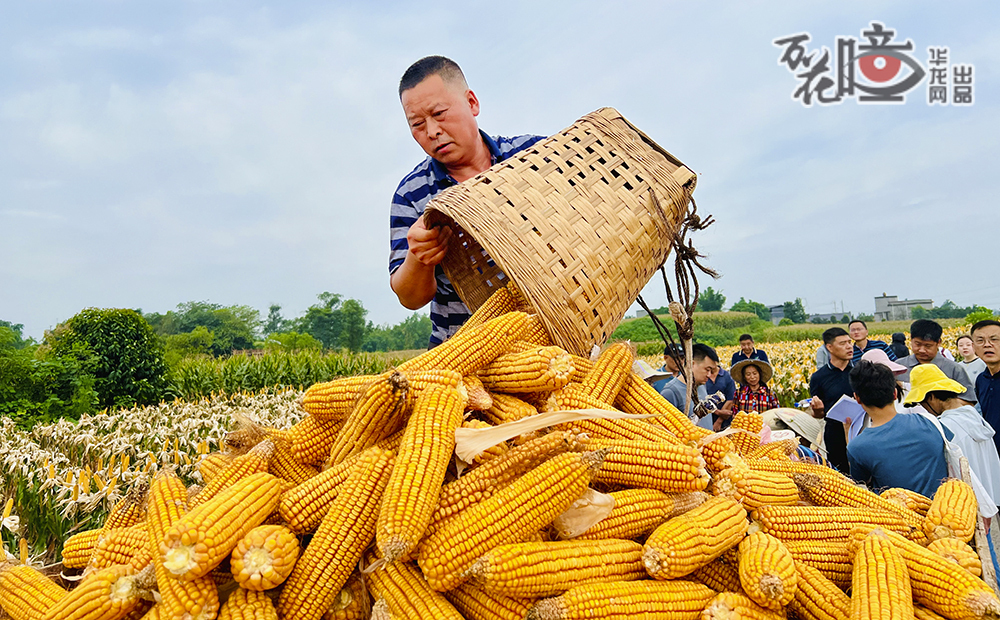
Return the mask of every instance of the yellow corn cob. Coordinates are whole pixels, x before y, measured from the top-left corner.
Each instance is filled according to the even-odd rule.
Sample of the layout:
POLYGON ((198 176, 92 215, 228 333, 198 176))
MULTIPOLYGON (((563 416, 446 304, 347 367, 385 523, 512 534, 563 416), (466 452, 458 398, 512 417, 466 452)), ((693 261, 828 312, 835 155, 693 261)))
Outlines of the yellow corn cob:
POLYGON ((479 371, 478 375, 485 387, 492 392, 519 394, 549 392, 561 388, 569 382, 572 371, 572 365, 569 355, 560 347, 538 347, 521 352, 502 354, 479 371))
POLYGON ((724 592, 716 595, 705 608, 701 616, 701 620, 784 620, 786 614, 761 607, 743 593, 729 592, 724 592))
POLYGON ((259 525, 277 508, 280 494, 284 491, 283 482, 269 473, 255 473, 240 480, 211 499, 188 512, 171 525, 159 545, 164 567, 179 580, 190 581, 206 575, 229 555, 239 542, 250 530, 259 525))
POLYGON ((913 618, 913 601, 910 582, 906 565, 899 552, 880 530, 876 529, 867 535, 858 545, 853 564, 851 608, 851 620, 862 620, 888 618, 906 620, 913 618))
POLYGON ((942 483, 935 493, 923 524, 923 530, 931 541, 952 536, 965 542, 971 541, 975 533, 978 507, 974 491, 970 485, 958 479, 949 479, 942 483))
POLYGON ((696 581, 705 585, 718 592, 743 592, 738 569, 726 562, 721 557, 701 567, 686 577, 686 579, 696 581))
POLYGON ((211 620, 216 617, 219 607, 218 588, 209 576, 189 582, 182 582, 168 575, 159 551, 159 544, 168 530, 186 511, 186 489, 178 477, 170 470, 161 470, 153 480, 150 486, 146 524, 157 585, 161 602, 153 610, 162 607, 157 613, 165 619, 183 618, 187 620, 211 620))
POLYGON ((295 457, 299 462, 312 465, 322 464, 329 457, 331 449, 337 437, 345 424, 345 420, 318 420, 314 416, 308 415, 289 429, 288 439, 291 443, 295 457))
POLYGON ((140 524, 145 519, 146 507, 145 501, 148 490, 148 484, 144 483, 136 486, 117 502, 109 513, 101 529, 105 532, 115 529, 128 528, 140 524))
POLYGON ((497 546, 519 541, 548 524, 581 496, 592 480, 594 471, 600 467, 604 455, 603 451, 583 453, 565 453, 549 459, 491 497, 471 507, 441 525, 421 547, 419 564, 431 587, 438 591, 448 590, 465 580, 465 574, 476 559, 497 546))
MULTIPOLYGON (((473 458, 472 464, 477 465, 497 457, 501 456, 507 452, 509 448, 505 442, 502 442, 484 450, 483 452, 473 458)), ((469 428, 473 429, 490 428, 494 427, 490 423, 475 419, 467 419, 461 425, 462 428, 469 428)))
POLYGON ((694 426, 688 417, 681 412, 658 393, 653 387, 633 373, 629 373, 626 380, 614 402, 614 406, 626 413, 640 415, 655 415, 654 420, 679 438, 686 439, 693 431, 694 426))
POLYGON ((317 528, 337 495, 339 487, 345 481, 360 458, 360 454, 351 457, 321 472, 316 476, 294 487, 283 494, 279 503, 279 513, 281 517, 292 530, 298 533, 305 533, 313 531, 317 528))
POLYGON ((296 457, 290 441, 286 439, 274 439, 275 449, 269 463, 268 471, 274 475, 296 485, 303 483, 318 474, 319 470, 312 466, 299 462, 296 457))
POLYGON ((359 376, 340 377, 328 382, 315 383, 307 389, 300 402, 303 409, 317 420, 328 421, 341 420, 351 413, 359 396, 367 386, 383 375, 357 375, 359 376))
POLYGON ((594 584, 580 586, 572 589, 559 596, 542 600, 529 610, 526 620, 586 620, 598 618, 604 620, 626 620, 634 618, 644 618, 650 620, 695 620, 700 617, 701 612, 717 593, 702 584, 686 581, 640 581, 594 584))
POLYGON ((617 539, 632 539, 645 536, 666 520, 701 505, 708 496, 701 492, 682 493, 670 495, 653 489, 627 489, 610 493, 614 500, 614 505, 610 514, 575 539, 580 540, 617 539))
MULTIPOLYGON (((149 618, 149 620, 156 620, 147 616, 156 603, 155 602, 141 597, 140 599, 134 608, 127 614, 123 618, 123 620, 141 620, 144 618, 149 618)), ((154 596, 151 593, 147 594, 142 594, 142 596, 154 596)), ((149 592, 148 587, 145 591, 149 592)), ((155 576, 152 581, 155 582, 155 576)))
MULTIPOLYGON (((710 430, 691 425, 686 434, 677 436, 683 441, 697 446, 711 471, 720 471, 732 466, 740 466, 743 462, 729 436, 720 436, 709 440, 709 436, 714 434, 710 430)), ((663 399, 671 407, 670 403, 663 399)))
POLYGON ((632 581, 647 577, 642 562, 643 547, 635 541, 609 539, 605 540, 579 541, 530 542, 501 545, 481 556, 469 569, 475 584, 488 591, 516 598, 525 598, 555 596, 576 586, 617 581, 632 581))
POLYGON ((394 616, 390 610, 387 601, 383 598, 378 598, 372 606, 370 620, 397 620, 399 616, 394 616))
POLYGON ((492 405, 492 396, 483 384, 479 377, 475 375, 468 375, 461 380, 466 393, 466 397, 468 401, 466 408, 477 411, 484 411, 489 409, 492 405))
POLYGON ((61 554, 64 567, 72 569, 79 568, 85 568, 89 562, 101 536, 102 528, 97 528, 80 532, 71 536, 64 542, 61 554))
POLYGON ((270 440, 263 440, 245 454, 235 457, 229 465, 189 501, 189 508, 193 509, 207 502, 224 490, 233 486, 243 479, 257 473, 267 472, 271 458, 275 450, 275 443, 270 440))
POLYGON ((514 421, 538 413, 538 411, 535 407, 516 397, 511 395, 501 394, 492 394, 492 404, 490 408, 484 411, 485 418, 490 422, 494 424, 502 424, 510 421, 514 421))
POLYGON ((731 467, 716 474, 713 478, 711 490, 712 494, 728 497, 739 502, 747 509, 753 509, 766 505, 796 505, 799 500, 799 492, 794 482, 787 475, 738 467, 731 467))
POLYGON ((739 411, 733 417, 730 427, 734 429, 739 429, 747 432, 738 432, 731 435, 730 437, 740 454, 745 456, 750 454, 754 450, 760 447, 760 433, 763 427, 763 416, 758 413, 739 411))
POLYGON ((390 435, 402 426, 401 416, 405 408, 408 387, 408 382, 402 374, 396 372, 378 380, 369 385, 359 399, 355 408, 347 418, 343 427, 336 437, 329 451, 331 464, 337 464, 352 455, 361 452, 390 435))
POLYGON ((456 370, 463 376, 476 373, 508 350, 514 342, 520 339, 528 326, 528 315, 522 312, 511 312, 490 320, 483 324, 456 335, 440 345, 401 364, 397 369, 403 372, 432 369, 456 370))
POLYGON ((594 449, 608 448, 608 452, 598 476, 598 481, 631 487, 650 488, 669 493, 704 490, 711 481, 703 459, 697 450, 688 446, 671 444, 664 442, 634 441, 623 441, 592 439, 589 445, 594 449))
POLYGON ((736 501, 723 497, 713 497, 697 507, 662 524, 647 538, 644 549, 644 562, 648 573, 656 579, 675 579, 688 574, 717 558, 740 541, 747 532, 746 512, 736 501))
POLYGON ((787 506, 761 506, 753 511, 751 516, 755 525, 753 531, 764 531, 784 541, 795 540, 827 540, 846 539, 852 526, 867 524, 882 527, 903 534, 909 534, 911 529, 898 513, 871 509, 843 507, 787 506))
POLYGON ((915 532, 920 532, 924 520, 917 514, 875 494, 865 487, 856 485, 853 481, 838 473, 831 470, 829 474, 821 475, 797 473, 792 475, 796 484, 807 498, 817 505, 824 506, 844 506, 860 508, 869 508, 898 513, 915 532))
POLYGON ((466 582, 444 593, 445 597, 466 620, 523 620, 534 601, 530 599, 520 599, 503 596, 482 590, 466 582))
POLYGON ((632 365, 634 361, 634 353, 628 344, 619 342, 609 346, 599 355, 590 372, 586 375, 581 384, 583 391, 588 395, 599 401, 613 404, 627 379, 632 373, 632 365))
POLYGON ((504 286, 493 292, 482 305, 477 308, 463 325, 459 329, 455 335, 459 335, 487 322, 508 313, 520 310, 518 303, 508 287, 504 286))
MULTIPOLYGON (((643 420, 625 419, 584 419, 561 425, 559 428, 576 428, 592 437, 601 439, 659 441, 680 444, 680 440, 662 427, 643 420)), ((550 402, 546 404, 545 410, 597 409, 615 411, 614 407, 589 395, 580 384, 571 384, 553 393, 550 402)))
POLYGON ((797 565, 807 565, 817 570, 826 578, 845 591, 850 587, 852 575, 853 557, 852 549, 842 540, 790 540, 783 542, 797 565))
POLYGON ((264 592, 237 588, 219 610, 218 620, 279 620, 271 599, 264 592))
POLYGON ((384 598, 393 617, 404 618, 420 618, 448 620, 463 620, 462 616, 442 594, 431 589, 417 568, 410 563, 398 562, 386 564, 379 569, 369 573, 366 577, 373 596, 377 598, 384 598))
POLYGON ((529 343, 541 346, 550 346, 554 344, 551 339, 548 332, 541 319, 537 314, 530 314, 525 322, 525 328, 519 339, 529 343))
POLYGON ((140 590, 136 584, 135 570, 129 565, 118 565, 96 571, 85 577, 73 590, 47 609, 42 620, 119 620, 129 613, 139 602, 140 590))
POLYGON ((310 544, 306 547, 282 589, 277 607, 279 615, 283 620, 318 620, 333 604, 367 547, 374 539, 378 509, 394 463, 393 452, 373 447, 362 453, 319 527, 310 544))
POLYGON ((780 540, 762 532, 749 535, 740 542, 738 549, 740 581, 744 592, 748 597, 761 606, 778 612, 793 599, 797 585, 797 575, 792 555, 780 540))
POLYGON ((322 616, 323 620, 366 620, 368 616, 370 603, 367 588, 359 574, 355 573, 348 580, 327 611, 322 616))
POLYGON ((139 525, 128 528, 113 529, 103 533, 88 564, 88 571, 103 569, 118 564, 129 564, 138 572, 147 566, 152 560, 148 535, 144 525, 139 525))
POLYGON ((790 455, 795 454, 799 445, 798 440, 794 439, 784 439, 786 440, 774 441, 763 444, 752 450, 746 455, 746 459, 758 459, 765 458, 775 460, 782 460, 787 461, 790 455))
POLYGON ((573 354, 570 354, 572 364, 574 369, 571 378, 571 383, 582 383, 586 377, 592 370, 595 362, 588 358, 573 354))
POLYGON ((838 587, 815 568, 800 562, 796 562, 795 567, 798 577, 794 600, 789 602, 788 609, 792 611, 802 620, 845 620, 850 617, 851 605, 851 599, 838 587))
POLYGON ((586 447, 586 437, 568 431, 559 431, 540 436, 512 449, 502 456, 488 461, 472 469, 460 478, 443 486, 441 490, 437 508, 431 522, 435 528, 448 519, 475 504, 488 499, 522 475, 550 458, 568 451, 580 451, 586 447))
MULTIPOLYGON (((897 534, 882 529, 883 533, 899 552, 905 562, 909 574, 914 601, 950 619, 975 620, 1000 618, 1000 601, 990 587, 953 562, 944 558, 932 551, 897 534)), ((850 531, 851 544, 857 545, 872 531, 877 528, 872 526, 857 526, 850 531)))
POLYGON ((453 370, 435 369, 430 369, 426 370, 412 371, 403 373, 409 385, 408 398, 411 400, 415 399, 424 389, 434 386, 439 387, 446 387, 459 390, 461 392, 464 388, 464 377, 458 372, 453 370))
POLYGON ((418 397, 397 454, 396 461, 378 517, 376 537, 379 551, 389 563, 411 554, 423 536, 437 507, 443 482, 455 448, 455 429, 462 423, 465 401, 456 390, 447 388, 429 388, 418 397))
POLYGON ((26 565, 0 564, 0 609, 14 620, 41 620, 47 610, 57 604, 68 593, 38 570, 26 565))
POLYGON ((914 604, 914 616, 915 620, 947 620, 946 618, 928 609, 917 604, 914 604))
POLYGON ((926 548, 937 553, 943 557, 954 562, 967 570, 972 574, 978 577, 982 575, 982 563, 977 553, 966 543, 957 538, 941 538, 931 542, 926 548))
POLYGON ((201 457, 196 466, 198 472, 201 476, 203 482, 207 484, 216 476, 224 470, 232 460, 232 456, 221 452, 206 454, 201 457))
POLYGON ((925 516, 931 504, 931 499, 911 490, 902 488, 889 488, 881 492, 880 496, 892 502, 896 503, 917 513, 922 516, 925 516))
POLYGON ((299 546, 297 538, 288 528, 278 525, 263 525, 251 529, 238 543, 232 553, 231 564, 232 575, 242 588, 249 590, 264 590, 274 588, 284 582, 291 572, 299 554, 299 546))

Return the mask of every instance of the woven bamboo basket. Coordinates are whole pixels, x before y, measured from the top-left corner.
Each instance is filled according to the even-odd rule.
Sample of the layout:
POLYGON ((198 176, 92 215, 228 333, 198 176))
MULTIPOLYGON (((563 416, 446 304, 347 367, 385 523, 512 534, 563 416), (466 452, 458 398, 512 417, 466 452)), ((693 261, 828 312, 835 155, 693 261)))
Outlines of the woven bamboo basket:
POLYGON ((444 191, 427 205, 426 218, 429 225, 446 223, 454 227, 455 235, 442 265, 461 298, 474 311, 496 290, 512 280, 537 312, 555 344, 577 354, 587 355, 594 344, 604 345, 646 283, 667 258, 674 237, 689 207, 697 176, 612 108, 602 108, 584 117, 565 130, 500 163, 472 179, 444 191))

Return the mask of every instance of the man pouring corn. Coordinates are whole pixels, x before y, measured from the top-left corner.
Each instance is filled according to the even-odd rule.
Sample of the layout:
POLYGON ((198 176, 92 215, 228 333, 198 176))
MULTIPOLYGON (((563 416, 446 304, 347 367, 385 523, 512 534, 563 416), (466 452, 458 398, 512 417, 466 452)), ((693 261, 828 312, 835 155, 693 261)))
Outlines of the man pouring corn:
POLYGON ((491 137, 479 129, 476 118, 481 110, 478 98, 468 86, 462 71, 454 61, 441 56, 428 56, 412 64, 402 76, 399 86, 400 101, 412 135, 428 157, 401 180, 393 197, 390 214, 390 285, 404 307, 415 310, 429 303, 432 326, 429 347, 434 347, 450 337, 469 317, 470 313, 441 268, 452 234, 449 226, 428 228, 424 223, 423 212, 428 202, 443 190, 473 177, 515 153, 532 145, 544 136, 491 137))

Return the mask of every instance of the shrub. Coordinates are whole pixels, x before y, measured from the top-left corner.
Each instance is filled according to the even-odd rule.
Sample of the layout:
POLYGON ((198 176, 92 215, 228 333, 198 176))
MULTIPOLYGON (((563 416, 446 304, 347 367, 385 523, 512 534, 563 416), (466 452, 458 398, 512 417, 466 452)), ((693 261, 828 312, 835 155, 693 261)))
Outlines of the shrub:
POLYGON ((80 361, 87 356, 43 359, 38 355, 37 346, 24 349, 0 348, 0 414, 13 419, 19 428, 30 429, 37 423, 47 423, 62 417, 77 419, 83 414, 94 412, 98 402, 94 387, 94 379, 87 371, 87 361, 80 361))

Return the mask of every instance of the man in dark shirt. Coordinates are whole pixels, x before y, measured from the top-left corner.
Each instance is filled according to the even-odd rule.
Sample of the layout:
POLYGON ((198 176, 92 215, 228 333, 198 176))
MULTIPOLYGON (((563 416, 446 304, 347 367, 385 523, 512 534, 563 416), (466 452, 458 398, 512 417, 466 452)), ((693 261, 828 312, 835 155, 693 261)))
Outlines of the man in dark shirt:
POLYGON ((998 432, 994 434, 994 440, 1000 452, 1000 403, 1000 321, 988 319, 976 323, 972 326, 971 333, 975 354, 986 363, 986 368, 976 379, 975 389, 984 419, 998 432))
POLYGON ((962 384, 967 389, 958 397, 968 404, 975 405, 977 400, 974 388, 965 369, 955 362, 947 359, 941 353, 941 341, 943 330, 940 324, 932 320, 924 319, 918 319, 911 324, 911 344, 913 353, 896 361, 908 369, 906 373, 899 376, 897 380, 909 383, 909 370, 920 364, 930 363, 938 366, 946 376, 962 384))
POLYGON ((769 363, 768 357, 764 351, 756 349, 754 344, 753 337, 749 334, 742 334, 739 338, 739 342, 740 350, 734 353, 731 361, 730 368, 740 361, 751 359, 763 361, 769 363))
POLYGON ((872 349, 879 349, 885 352, 891 361, 897 361, 897 356, 889 344, 878 340, 872 340, 868 339, 868 331, 866 323, 857 319, 850 322, 848 326, 849 334, 854 342, 852 364, 857 365, 861 359, 863 354, 872 349))
MULTIPOLYGON (((837 403, 842 396, 854 394, 849 377, 852 367, 853 341, 847 331, 839 327, 833 327, 823 332, 824 346, 830 354, 830 361, 815 372, 810 378, 811 412, 815 418, 824 418, 827 410, 837 403)), ((849 466, 847 455, 846 431, 842 423, 827 421, 824 431, 824 441, 829 463, 844 474, 848 474, 849 466)))
POLYGON ((728 371, 719 366, 716 373, 712 374, 706 384, 706 390, 709 395, 719 392, 723 394, 725 398, 724 403, 718 407, 718 411, 712 414, 713 418, 713 429, 717 432, 729 427, 732 419, 736 390, 736 386, 735 382, 728 371))

